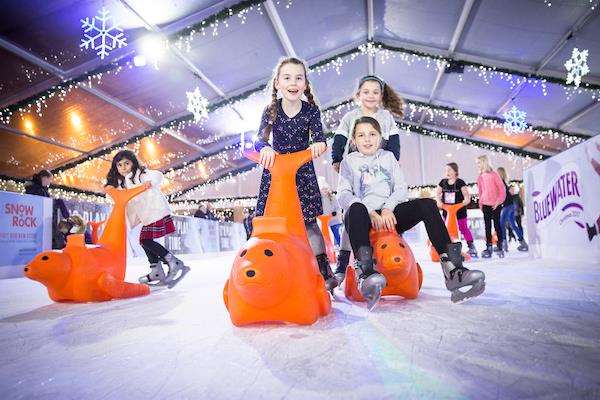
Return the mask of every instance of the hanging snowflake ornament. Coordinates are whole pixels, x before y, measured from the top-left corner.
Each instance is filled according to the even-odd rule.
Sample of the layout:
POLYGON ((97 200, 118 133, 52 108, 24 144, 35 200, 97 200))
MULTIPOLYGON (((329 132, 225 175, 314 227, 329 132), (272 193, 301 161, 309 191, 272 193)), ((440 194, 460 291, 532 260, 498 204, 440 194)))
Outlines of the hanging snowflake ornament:
POLYGON ((518 110, 513 104, 511 109, 503 114, 505 121, 503 125, 504 129, 508 134, 521 133, 527 128, 526 117, 526 112, 518 110))
POLYGON ((199 87, 196 87, 193 92, 186 92, 187 97, 188 101, 187 110, 193 114, 195 123, 198 123, 208 117, 208 107, 209 103, 207 99, 200 93, 199 87))
POLYGON ((96 50, 101 59, 103 59, 108 56, 109 52, 115 49, 127 46, 127 39, 124 34, 122 29, 114 22, 108 10, 103 7, 96 16, 91 18, 87 17, 81 20, 84 37, 81 40, 80 48, 96 50))
POLYGON ((572 54, 571 58, 565 62, 565 66, 568 72, 566 82, 567 84, 574 83, 576 87, 579 87, 581 82, 581 78, 589 73, 589 68, 587 64, 588 50, 579 51, 579 48, 574 48, 572 54))

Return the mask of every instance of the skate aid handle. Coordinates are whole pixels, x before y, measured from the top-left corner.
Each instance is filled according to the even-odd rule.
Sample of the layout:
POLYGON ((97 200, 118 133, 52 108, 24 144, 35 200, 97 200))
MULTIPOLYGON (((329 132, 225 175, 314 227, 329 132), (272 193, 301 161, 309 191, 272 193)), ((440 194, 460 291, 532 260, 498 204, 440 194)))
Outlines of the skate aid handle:
MULTIPOLYGON (((310 148, 298 152, 282 154, 276 153, 275 160, 280 159, 288 159, 290 163, 297 164, 296 168, 306 163, 312 159, 312 152, 310 148)), ((255 151, 244 151, 243 156, 254 162, 259 163, 260 159, 260 153, 255 151)))

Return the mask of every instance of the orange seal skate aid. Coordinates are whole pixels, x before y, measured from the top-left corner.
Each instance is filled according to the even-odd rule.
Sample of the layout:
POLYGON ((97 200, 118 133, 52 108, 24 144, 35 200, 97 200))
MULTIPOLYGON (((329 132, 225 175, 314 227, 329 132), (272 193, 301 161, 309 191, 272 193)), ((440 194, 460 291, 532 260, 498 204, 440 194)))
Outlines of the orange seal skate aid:
MULTIPOLYGON (((223 290, 223 298, 233 324, 239 326, 262 322, 286 322, 304 325, 312 324, 331 311, 331 300, 308 241, 296 185, 296 173, 299 167, 311 160, 311 150, 305 150, 300 152, 275 156, 275 164, 271 169, 271 184, 263 217, 255 217, 253 221, 253 232, 251 237, 239 251, 234 261, 232 270, 223 290)), ((245 155, 254 161, 258 160, 257 152, 245 155)))
POLYGON ((126 237, 125 210, 127 202, 135 196, 147 189, 144 185, 128 190, 107 189, 107 194, 111 196, 116 203, 108 219, 103 233, 97 245, 86 246, 83 234, 68 235, 65 249, 58 251, 48 251, 38 254, 25 268, 25 276, 30 279, 38 281, 47 287, 49 297, 56 302, 91 302, 133 297, 147 295, 149 291, 149 286, 141 284, 124 282, 126 266, 126 237))
MULTIPOLYGON (((371 230, 370 235, 370 240, 373 248, 377 271, 385 276, 387 283, 382 292, 382 296, 391 295, 401 296, 408 299, 415 299, 417 296, 422 284, 423 276, 422 271, 406 241, 396 232, 371 230)), ((353 266, 348 266, 346 270, 345 287, 345 294, 348 299, 355 301, 365 301, 357 286, 357 279, 353 266)))

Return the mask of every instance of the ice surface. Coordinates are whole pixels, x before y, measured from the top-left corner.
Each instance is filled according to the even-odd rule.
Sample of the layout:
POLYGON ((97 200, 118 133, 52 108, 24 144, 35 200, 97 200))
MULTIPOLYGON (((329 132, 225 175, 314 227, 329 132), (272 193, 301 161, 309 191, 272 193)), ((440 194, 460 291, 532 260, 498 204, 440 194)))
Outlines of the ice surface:
MULTIPOLYGON (((93 304, 52 304, 41 284, 25 279, 0 280, 0 398, 5 399, 282 399, 386 399, 390 398, 459 399, 531 399, 600 398, 600 265, 533 260, 512 250, 504 260, 477 261, 467 266, 484 270, 487 275, 487 291, 480 297, 461 304, 451 304, 438 265, 427 260, 424 246, 412 243, 425 273, 423 289, 417 300, 387 299, 370 315, 363 304, 334 302, 332 314, 309 327, 271 325, 237 328, 231 324, 220 294, 234 255, 183 256, 193 270, 175 289, 157 291, 144 298, 93 304)), ((128 280, 134 281, 147 270, 141 259, 129 265, 128 280)))

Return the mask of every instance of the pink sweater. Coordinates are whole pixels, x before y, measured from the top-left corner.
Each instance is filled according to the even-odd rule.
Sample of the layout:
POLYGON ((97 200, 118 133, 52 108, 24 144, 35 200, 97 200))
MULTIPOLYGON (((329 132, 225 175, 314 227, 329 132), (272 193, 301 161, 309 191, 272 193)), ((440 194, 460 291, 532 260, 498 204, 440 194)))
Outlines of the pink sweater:
POLYGON ((495 171, 481 173, 477 179, 477 183, 479 191, 479 201, 480 207, 483 205, 493 206, 504 202, 506 195, 506 190, 501 178, 495 171))

